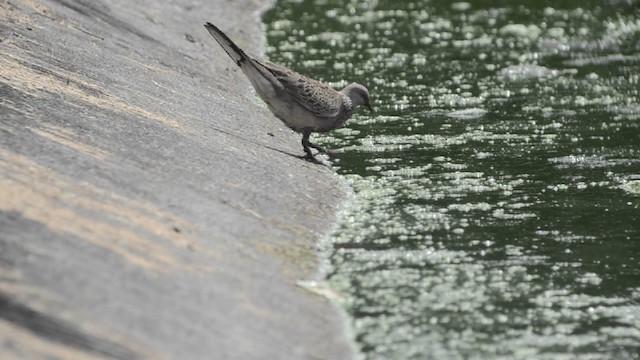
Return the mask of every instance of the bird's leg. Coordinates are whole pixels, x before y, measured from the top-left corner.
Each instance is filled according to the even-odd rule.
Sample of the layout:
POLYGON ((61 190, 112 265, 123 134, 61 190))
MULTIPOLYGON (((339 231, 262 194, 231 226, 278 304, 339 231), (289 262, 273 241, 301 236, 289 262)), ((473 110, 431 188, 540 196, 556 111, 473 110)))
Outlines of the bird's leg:
POLYGON ((327 154, 327 155, 331 157, 335 156, 335 152, 331 150, 327 150, 327 149, 321 146, 314 143, 312 143, 307 139, 307 146, 315 149, 319 151, 319 153, 327 154))
POLYGON ((309 147, 312 147, 317 149, 316 145, 313 144, 309 142, 309 138, 311 134, 311 130, 307 129, 303 130, 302 145, 306 154, 305 158, 310 161, 316 163, 320 163, 315 157, 309 147))

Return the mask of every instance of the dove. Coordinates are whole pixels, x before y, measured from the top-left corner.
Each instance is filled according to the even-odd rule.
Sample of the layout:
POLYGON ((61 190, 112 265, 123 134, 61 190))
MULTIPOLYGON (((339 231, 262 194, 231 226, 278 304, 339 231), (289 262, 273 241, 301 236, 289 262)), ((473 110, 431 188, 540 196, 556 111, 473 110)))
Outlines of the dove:
POLYGON ((270 111, 288 127, 298 133, 302 134, 302 144, 305 154, 303 158, 315 163, 320 163, 312 153, 311 148, 315 149, 320 153, 330 154, 326 149, 310 141, 311 134, 315 132, 320 133, 343 127, 347 121, 351 117, 358 106, 365 106, 372 112, 368 89, 363 85, 356 83, 351 83, 339 91, 322 82, 305 76, 284 66, 276 64, 260 58, 248 55, 241 49, 223 32, 209 21, 204 26, 207 30, 247 77, 258 95, 266 104, 270 111))

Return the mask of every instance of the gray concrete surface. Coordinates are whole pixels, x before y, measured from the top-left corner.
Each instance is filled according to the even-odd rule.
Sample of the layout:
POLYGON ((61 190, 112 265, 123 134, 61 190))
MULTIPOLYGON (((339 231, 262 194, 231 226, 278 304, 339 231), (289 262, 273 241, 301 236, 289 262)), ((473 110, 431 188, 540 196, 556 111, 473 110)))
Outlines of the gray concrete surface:
POLYGON ((245 78, 203 28, 205 20, 217 24, 245 48, 259 53, 264 47, 258 15, 270 4, 260 0, 167 1, 89 0, 0 0, 0 281, 0 359, 347 359, 353 355, 338 311, 327 300, 295 286, 296 280, 313 278, 316 264, 315 241, 330 228, 344 193, 331 169, 301 160, 300 137, 287 130, 257 100, 245 78))

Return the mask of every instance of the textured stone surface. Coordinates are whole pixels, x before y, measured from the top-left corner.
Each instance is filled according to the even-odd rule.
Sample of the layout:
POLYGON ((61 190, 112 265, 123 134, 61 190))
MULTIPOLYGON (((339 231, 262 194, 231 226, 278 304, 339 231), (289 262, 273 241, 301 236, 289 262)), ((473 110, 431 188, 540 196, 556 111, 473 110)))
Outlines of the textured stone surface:
POLYGON ((220 26, 246 49, 259 53, 264 46, 257 15, 269 5, 260 1, 185 1, 181 2, 57 0, 14 0, 0 2, 0 135, 0 357, 4 359, 80 358, 254 359, 350 359, 351 351, 337 310, 324 299, 294 285, 297 280, 312 278, 316 262, 314 242, 330 227, 344 193, 330 168, 301 161, 300 136, 290 132, 259 103, 245 78, 202 26, 208 20, 220 26))

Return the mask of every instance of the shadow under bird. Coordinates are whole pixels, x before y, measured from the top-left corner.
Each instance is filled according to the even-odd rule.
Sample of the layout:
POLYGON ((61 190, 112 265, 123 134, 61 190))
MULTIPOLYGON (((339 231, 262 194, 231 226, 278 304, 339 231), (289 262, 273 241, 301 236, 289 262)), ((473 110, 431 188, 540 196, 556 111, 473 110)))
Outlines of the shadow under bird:
POLYGON ((353 83, 338 91, 319 81, 309 78, 283 66, 275 64, 265 60, 249 56, 241 49, 224 33, 211 23, 206 23, 205 27, 214 38, 241 69, 250 81, 257 93, 277 118, 294 131, 302 134, 302 145, 306 154, 305 158, 315 163, 319 163, 309 148, 313 148, 327 155, 326 149, 308 140, 312 132, 325 132, 338 128, 343 127, 359 105, 364 105, 372 112, 367 88, 361 84, 353 83))

